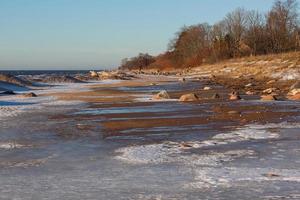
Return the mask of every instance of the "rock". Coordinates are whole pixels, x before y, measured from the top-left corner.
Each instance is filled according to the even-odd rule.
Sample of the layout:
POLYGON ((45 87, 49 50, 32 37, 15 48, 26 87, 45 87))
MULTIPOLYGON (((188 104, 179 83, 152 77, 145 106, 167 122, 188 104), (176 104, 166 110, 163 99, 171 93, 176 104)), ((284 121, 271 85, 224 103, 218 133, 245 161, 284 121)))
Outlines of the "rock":
POLYGON ((271 80, 266 83, 269 85, 276 83, 276 81, 275 80, 271 80))
POLYGON ((289 100, 300 101, 300 93, 298 93, 292 96, 289 96, 287 97, 289 100))
POLYGON ((104 71, 103 72, 99 72, 97 73, 99 77, 105 78, 106 77, 110 77, 112 74, 108 72, 104 71))
POLYGON ((288 94, 290 96, 294 96, 298 94, 299 92, 300 94, 300 81, 298 81, 290 87, 290 90, 288 94))
POLYGON ((256 93, 252 91, 248 91, 247 90, 246 95, 254 95, 256 93))
POLYGON ((231 93, 229 99, 230 100, 241 100, 241 98, 239 94, 239 93, 234 91, 234 92, 231 93))
POLYGON ((30 86, 33 84, 30 81, 17 77, 14 76, 9 74, 0 74, 0 81, 4 81, 2 82, 13 84, 24 87, 26 86, 30 86))
POLYGON ((26 94, 22 95, 25 97, 37 97, 37 95, 35 93, 31 92, 26 94))
POLYGON ((185 82, 187 80, 184 78, 180 78, 179 81, 181 82, 185 82))
POLYGON ((94 78, 97 77, 98 77, 98 76, 97 72, 93 71, 90 71, 90 76, 94 78))
POLYGON ((98 72, 98 75, 101 80, 109 80, 107 79, 114 80, 130 80, 136 77, 132 75, 121 71, 112 71, 110 72, 104 71, 102 72, 98 72))
POLYGON ((212 97, 212 99, 220 99, 221 98, 219 94, 217 93, 215 93, 212 97))
POLYGON ((298 81, 290 87, 290 90, 299 89, 300 89, 300 81, 298 81))
POLYGON ((66 76, 52 75, 53 76, 48 76, 43 79, 42 82, 57 83, 84 83, 84 82, 79 80, 75 78, 70 76, 66 76))
POLYGON ((275 95, 262 95, 261 98, 262 101, 276 101, 277 99, 275 95))
POLYGON ((276 88, 269 88, 267 89, 266 89, 262 92, 265 94, 271 94, 276 92, 277 91, 279 90, 276 88))
POLYGON ((211 90, 212 88, 208 86, 207 86, 202 89, 204 90, 211 90))
POLYGON ((263 174, 263 175, 269 178, 280 177, 280 175, 270 172, 271 173, 263 174))
POLYGON ((181 143, 180 146, 180 148, 190 148, 194 147, 190 144, 183 142, 185 143, 181 143))
POLYGON ((228 114, 233 115, 240 115, 242 113, 238 111, 229 111, 228 114))
POLYGON ((232 100, 241 100, 241 97, 238 95, 230 95, 229 99, 232 100))
POLYGON ((288 94, 288 95, 293 96, 299 93, 300 93, 300 88, 298 89, 292 89, 288 94))
POLYGON ((298 81, 290 87, 290 90, 287 97, 290 100, 299 101, 300 99, 300 81, 298 81))
POLYGON ((250 87, 254 86, 254 84, 250 83, 244 86, 246 87, 250 87))
POLYGON ((162 91, 161 91, 157 94, 152 97, 152 99, 158 100, 165 99, 170 99, 170 97, 168 93, 166 93, 168 92, 164 90, 162 91))
POLYGON ((199 99, 199 97, 194 93, 189 93, 191 94, 186 94, 181 96, 179 100, 179 101, 184 102, 198 101, 199 99))
POLYGON ((10 90, 6 91, 5 91, 1 93, 0 94, 7 95, 13 95, 17 94, 13 91, 10 90))

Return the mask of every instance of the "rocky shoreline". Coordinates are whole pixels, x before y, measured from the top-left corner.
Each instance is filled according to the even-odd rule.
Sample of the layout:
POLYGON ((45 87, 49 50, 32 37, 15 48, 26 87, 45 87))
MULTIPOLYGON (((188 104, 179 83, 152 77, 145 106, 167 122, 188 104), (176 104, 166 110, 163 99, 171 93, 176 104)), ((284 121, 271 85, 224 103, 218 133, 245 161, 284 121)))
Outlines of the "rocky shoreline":
MULTIPOLYGON (((129 71, 125 72, 111 72, 97 73, 97 77, 86 76, 87 80, 82 83, 44 83, 39 86, 27 86, 28 91, 15 91, 16 95, 4 95, 0 97, 0 119, 1 131, 0 153, 2 157, 0 175, 3 186, 0 190, 10 196, 24 194, 33 186, 42 193, 37 194, 46 196, 48 192, 57 194, 58 198, 66 197, 77 198, 81 189, 97 198, 110 199, 114 193, 117 199, 121 196, 136 199, 136 195, 127 191, 134 191, 147 199, 154 197, 165 199, 182 199, 192 193, 196 198, 214 195, 221 198, 236 196, 232 191, 247 194, 251 191, 250 199, 260 196, 280 195, 285 196, 296 194, 300 184, 299 165, 299 101, 281 100, 265 101, 260 99, 264 90, 276 86, 250 85, 248 79, 234 87, 227 86, 231 81, 219 83, 211 77, 202 76, 191 72, 179 74, 172 72, 165 74, 142 73, 129 71), (20 97, 25 93, 34 92, 38 97, 20 97), (56 187, 51 187, 46 191, 41 189, 54 183, 56 187), (256 93, 246 94, 249 87, 256 93), (120 80, 120 76, 126 76, 130 80, 120 80), (114 76, 118 80, 109 80, 114 76), (272 191, 271 195, 264 190, 272 191)), ((291 86, 296 81, 286 82, 287 90, 274 90, 285 97, 291 86)), ((264 92, 275 92, 270 89, 264 92)), ((29 195, 23 199, 30 199, 29 195)))

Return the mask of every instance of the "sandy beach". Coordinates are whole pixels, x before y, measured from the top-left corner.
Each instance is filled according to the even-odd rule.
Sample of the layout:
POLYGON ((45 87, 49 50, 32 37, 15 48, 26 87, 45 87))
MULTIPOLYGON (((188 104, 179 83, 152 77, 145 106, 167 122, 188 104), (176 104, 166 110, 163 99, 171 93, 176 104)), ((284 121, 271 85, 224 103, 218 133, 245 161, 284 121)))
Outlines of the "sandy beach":
POLYGON ((32 90, 39 96, 35 98, 24 98, 22 94, 11 96, 1 96, 0 141, 0 172, 1 182, 0 191, 3 198, 9 197, 27 199, 46 199, 51 195, 51 199, 97 198, 104 199, 197 199, 209 196, 218 199, 229 199, 233 196, 245 199, 280 199, 284 198, 295 199, 299 197, 300 177, 299 168, 300 164, 299 155, 300 105, 298 101, 281 100, 277 101, 262 101, 259 94, 247 95, 241 94, 242 100, 232 101, 227 98, 232 89, 208 79, 191 77, 182 82, 179 76, 165 76, 140 75, 134 80, 110 80, 76 84, 63 84, 52 87, 32 90), (196 93, 200 100, 192 102, 179 102, 180 96, 191 92, 196 93), (153 99, 153 95, 163 90, 168 91, 169 99, 153 99), (218 93, 220 98, 210 98, 218 93))

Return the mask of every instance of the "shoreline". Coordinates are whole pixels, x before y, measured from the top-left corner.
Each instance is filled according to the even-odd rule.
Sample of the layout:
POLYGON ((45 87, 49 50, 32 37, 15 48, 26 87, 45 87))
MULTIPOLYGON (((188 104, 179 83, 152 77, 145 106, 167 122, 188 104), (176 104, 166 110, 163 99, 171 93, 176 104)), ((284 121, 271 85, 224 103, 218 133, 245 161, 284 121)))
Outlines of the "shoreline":
MULTIPOLYGON (((232 196, 232 191, 251 192, 252 199, 260 194, 267 197, 270 193, 260 192, 261 188, 274 191, 272 195, 283 195, 283 191, 293 193, 300 185, 300 174, 296 171, 300 166, 299 156, 300 102, 294 101, 261 101, 259 95, 241 95, 244 100, 230 101, 228 95, 232 90, 206 79, 188 78, 184 81, 179 80, 183 76, 154 76, 142 75, 132 80, 103 81, 86 84, 65 84, 60 88, 54 87, 49 90, 36 91, 39 97, 24 99, 28 101, 34 101, 38 103, 24 106, 34 107, 19 115, 0 122, 0 156, 4 159, 0 161, 0 178, 6 188, 0 190, 9 196, 22 194, 33 188, 42 191, 38 196, 54 193, 59 197, 79 197, 82 190, 103 199, 111 199, 113 195, 134 198, 139 196, 126 193, 133 190, 149 199, 159 194, 164 199, 172 198, 179 199, 192 193, 204 198, 218 190, 219 194, 232 196), (187 102, 178 101, 182 94, 194 92, 200 97, 197 101, 187 102), (169 99, 152 99, 162 90, 168 91, 169 99), (214 99, 210 98, 216 93, 220 94, 220 98, 214 99), (45 187, 49 187, 47 191, 40 190, 45 187), (277 184, 286 186, 281 188, 277 184), (210 90, 203 89, 209 86, 210 90), (49 186, 55 183, 55 187, 49 186)), ((23 199, 31 199, 26 194, 23 199)), ((6 97, 16 99, 15 95, 6 97)))

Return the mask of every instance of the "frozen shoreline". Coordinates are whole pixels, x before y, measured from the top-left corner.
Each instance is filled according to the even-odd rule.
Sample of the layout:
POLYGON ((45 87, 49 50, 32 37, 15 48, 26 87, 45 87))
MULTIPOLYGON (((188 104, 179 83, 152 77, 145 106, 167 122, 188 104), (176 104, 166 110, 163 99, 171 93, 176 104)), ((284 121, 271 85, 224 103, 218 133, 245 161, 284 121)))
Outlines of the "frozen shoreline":
MULTIPOLYGON (((0 96, 0 121, 8 118, 12 118, 17 116, 22 113, 27 112, 33 112, 48 106, 68 106, 84 104, 84 102, 80 101, 66 101, 59 100, 50 94, 57 93, 66 93, 84 91, 89 91, 91 86, 101 84, 108 84, 116 81, 110 80, 106 81, 98 81, 86 83, 56 83, 58 84, 42 87, 34 87, 30 89, 24 88, 24 90, 17 90, 17 95, 4 95, 0 96), (32 92, 38 95, 38 97, 29 98, 22 95, 31 92, 32 92)), ((4 87, 11 90, 16 88, 10 88, 4 87)))
MULTIPOLYGON (((259 196, 293 196, 300 187, 299 159, 300 151, 298 145, 300 124, 298 118, 286 118, 264 121, 263 115, 258 115, 257 111, 276 112, 296 112, 299 104, 287 101, 273 103, 248 100, 239 102, 228 102, 229 106, 216 111, 212 110, 212 105, 220 105, 219 101, 206 104, 187 104, 179 103, 172 99, 167 103, 163 101, 149 101, 152 92, 163 89, 178 92, 184 92, 196 86, 189 83, 177 85, 175 89, 169 84, 159 83, 157 87, 149 86, 150 79, 147 83, 124 82, 117 84, 113 81, 105 81, 83 84, 64 84, 39 90, 30 90, 40 96, 36 98, 20 98, 16 96, 0 97, 4 109, 15 109, 6 113, 28 112, 28 114, 15 117, 0 119, 1 133, 0 151, 2 158, 0 174, 2 184, 0 190, 7 198, 31 199, 33 194, 38 199, 51 196, 51 199, 82 199, 90 197, 90 199, 142 199, 205 199, 209 196, 216 196, 216 199, 226 199, 239 195, 253 199, 259 196), (255 119, 240 123, 229 121, 241 117, 237 115, 227 115, 228 110, 239 111, 241 108, 244 119, 255 119), (200 122, 210 116, 214 116, 211 121, 200 122), (179 124, 194 119, 198 119, 186 124, 179 124), (61 99, 71 101, 62 101, 50 95, 57 96, 61 99), (164 123, 166 119, 170 119, 170 123, 164 123), (246 114, 255 114, 251 118, 246 114), (225 120, 220 119, 225 113, 225 120), (145 124, 136 123, 137 118, 140 122, 145 124), (103 137, 107 132, 109 137, 103 137), (127 120, 133 124, 126 124, 127 120), (43 113, 38 113, 40 108, 43 113)), ((203 88, 201 83, 197 83, 197 88, 203 88)))

